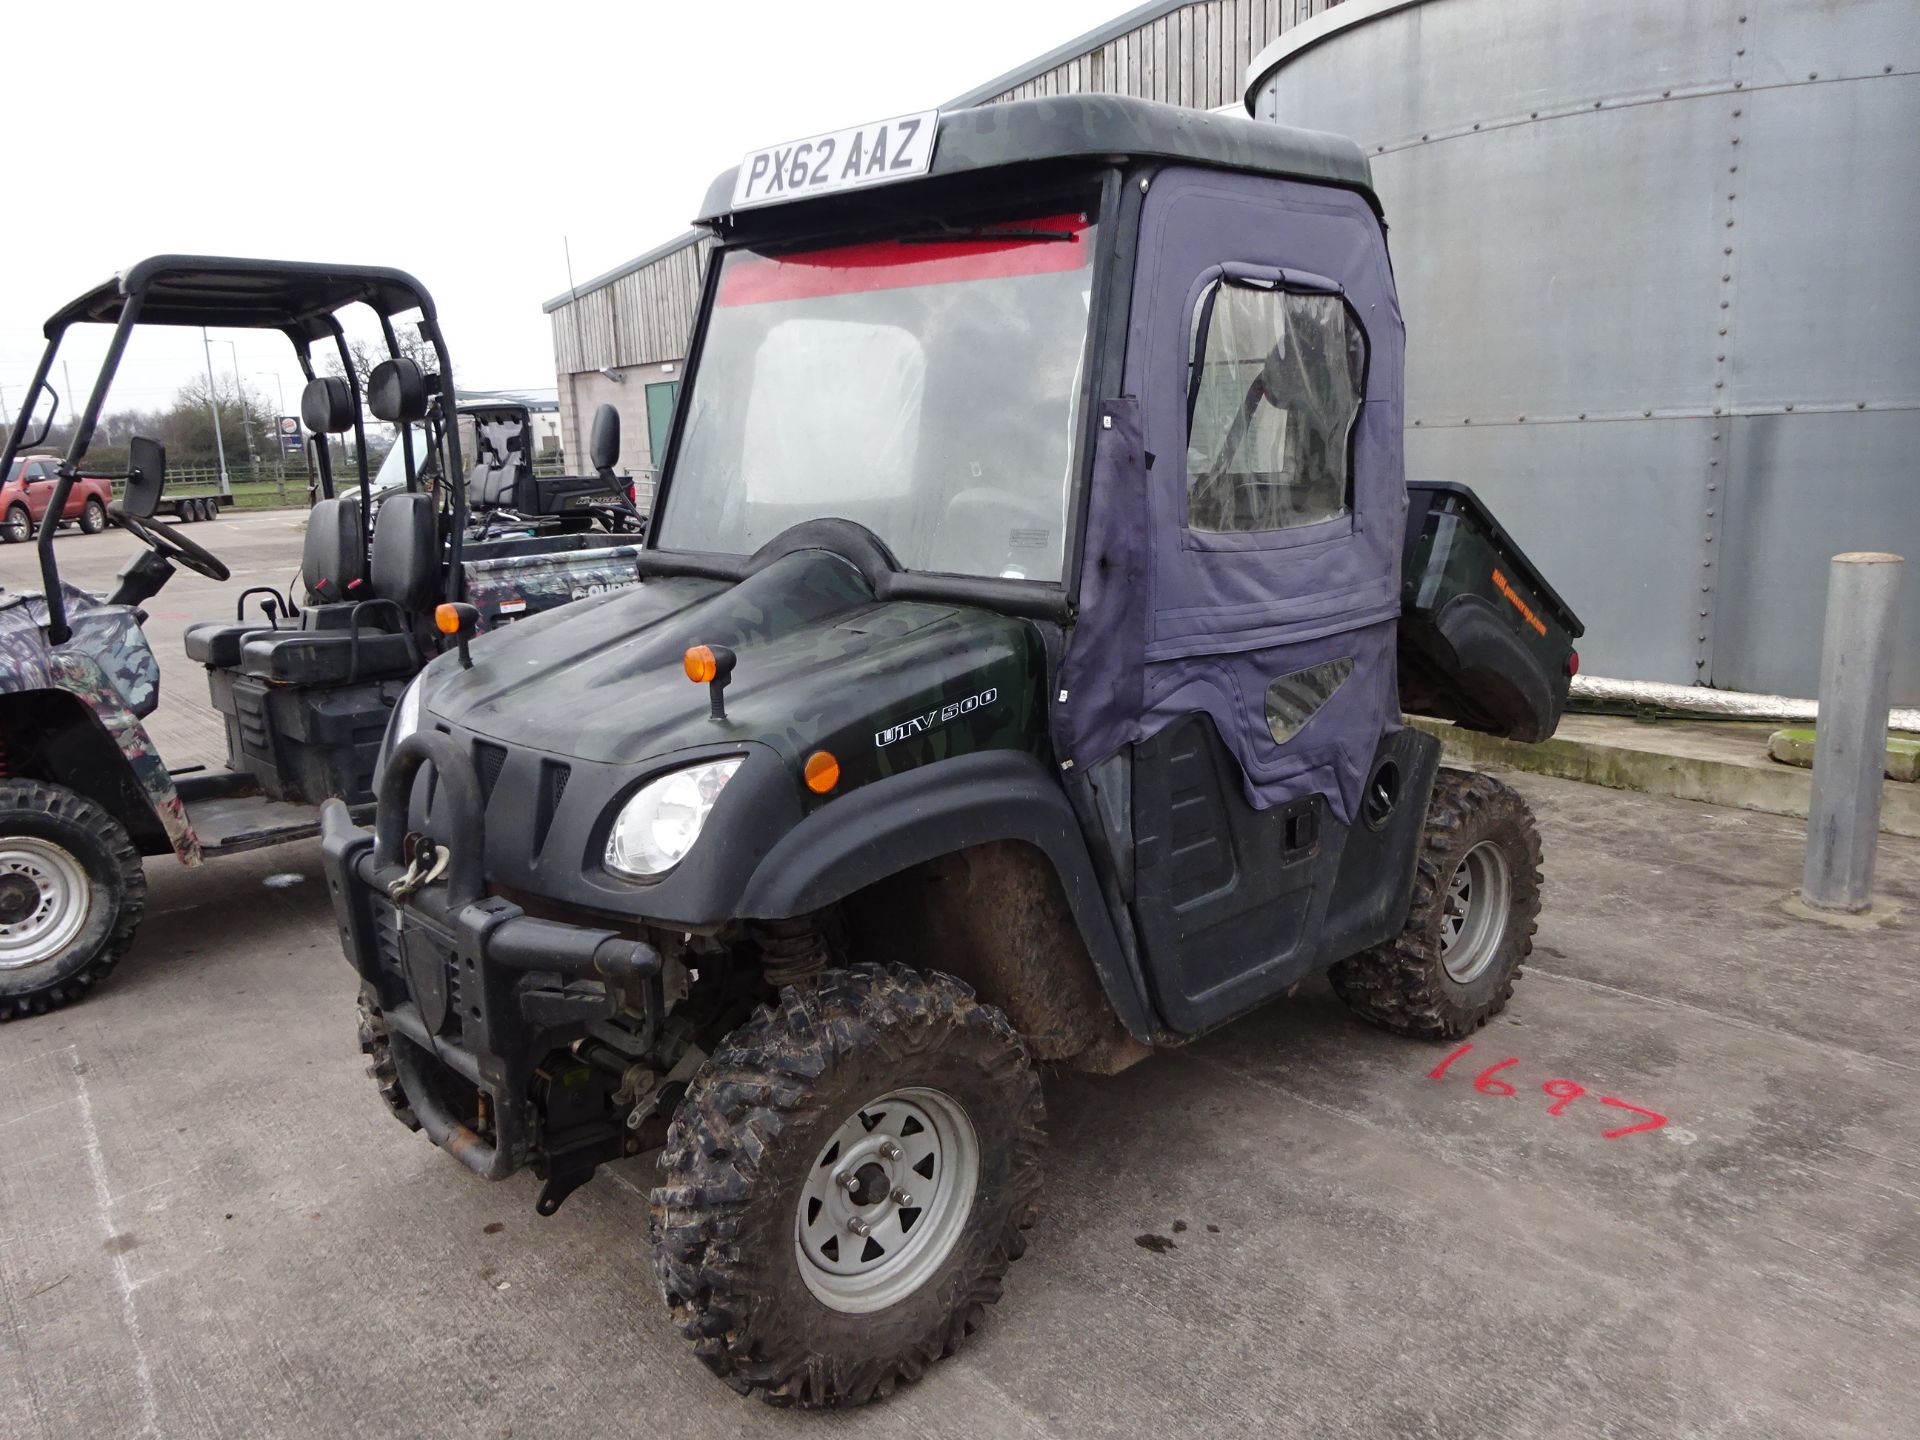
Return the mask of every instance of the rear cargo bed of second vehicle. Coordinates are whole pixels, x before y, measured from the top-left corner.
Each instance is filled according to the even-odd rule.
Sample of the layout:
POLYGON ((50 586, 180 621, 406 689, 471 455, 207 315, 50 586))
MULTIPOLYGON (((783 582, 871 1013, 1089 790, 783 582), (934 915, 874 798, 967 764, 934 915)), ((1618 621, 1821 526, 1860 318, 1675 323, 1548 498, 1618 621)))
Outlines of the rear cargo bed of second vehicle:
POLYGON ((1402 617, 1399 633, 1399 684, 1404 709, 1519 741, 1536 742, 1552 734, 1563 710, 1578 659, 1572 645, 1585 631, 1577 618, 1468 486, 1442 482, 1408 482, 1409 508, 1402 563, 1402 617))

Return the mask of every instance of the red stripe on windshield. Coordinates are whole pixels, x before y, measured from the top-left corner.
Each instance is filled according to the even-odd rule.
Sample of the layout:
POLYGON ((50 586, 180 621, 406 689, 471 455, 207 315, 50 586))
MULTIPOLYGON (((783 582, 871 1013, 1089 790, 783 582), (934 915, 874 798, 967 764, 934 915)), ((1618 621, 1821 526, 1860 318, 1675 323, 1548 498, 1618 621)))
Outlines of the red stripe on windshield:
POLYGON ((1037 230, 1072 234, 1073 240, 985 237, 921 242, 880 241, 772 257, 736 252, 726 263, 716 300, 717 306, 738 306, 975 280, 1067 272, 1087 266, 1092 251, 1084 233, 1091 227, 1086 215, 1076 213, 994 224, 996 230, 1037 230))

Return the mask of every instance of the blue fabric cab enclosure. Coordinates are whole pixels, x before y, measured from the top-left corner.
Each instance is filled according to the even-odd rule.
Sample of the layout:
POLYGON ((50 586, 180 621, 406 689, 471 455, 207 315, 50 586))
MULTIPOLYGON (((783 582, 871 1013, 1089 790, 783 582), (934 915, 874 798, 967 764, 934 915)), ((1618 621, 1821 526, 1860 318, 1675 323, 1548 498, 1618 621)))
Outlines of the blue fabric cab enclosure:
POLYGON ((1401 431, 1403 326, 1377 216, 1361 194, 1326 186, 1177 166, 1153 176, 1142 208, 1122 396, 1104 406, 1089 495, 1079 614, 1065 655, 1055 737, 1062 759, 1084 768, 1192 713, 1206 712, 1243 772, 1249 803, 1262 809, 1319 792, 1342 823, 1352 820, 1384 715, 1396 716, 1395 624, 1399 611, 1399 557, 1406 507, 1401 431), (1321 665, 1336 665, 1346 677, 1277 741, 1266 712, 1273 681, 1321 665))

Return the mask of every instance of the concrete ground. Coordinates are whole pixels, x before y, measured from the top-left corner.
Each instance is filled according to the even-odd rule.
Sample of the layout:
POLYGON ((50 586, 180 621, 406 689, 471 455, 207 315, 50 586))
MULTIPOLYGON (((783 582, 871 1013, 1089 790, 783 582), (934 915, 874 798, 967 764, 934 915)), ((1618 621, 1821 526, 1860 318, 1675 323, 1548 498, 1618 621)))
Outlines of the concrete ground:
MULTIPOLYGON (((1789 918, 1773 907, 1797 879, 1802 833, 1794 820, 1516 775, 1541 817, 1548 885, 1536 950, 1510 1009, 1433 1079, 1455 1047, 1403 1042, 1352 1021, 1323 983, 1113 1079, 1049 1076, 1050 1184, 1033 1245, 970 1348, 885 1405, 834 1417, 798 1416, 735 1397, 705 1373, 667 1324, 646 1251, 647 1157, 622 1163, 542 1221, 528 1176, 489 1187, 385 1116, 354 1048, 351 977, 339 955, 312 845, 238 856, 191 872, 156 860, 146 928, 112 980, 80 1007, 0 1028, 0 1435, 11 1437, 776 1435, 1161 1436, 1889 1436, 1920 1433, 1920 1109, 1912 1102, 1920 1061, 1920 841, 1885 839, 1881 890, 1908 911, 1903 928, 1852 934, 1789 918)), ((168 631, 188 613, 225 614, 211 586, 170 590, 153 603, 171 705, 201 691, 168 631)), ((298 542, 263 517, 198 527, 207 545, 276 576, 298 542)), ((0 580, 20 584, 22 553, 0 550, 0 580)), ((61 541, 74 554, 118 541, 61 541)))

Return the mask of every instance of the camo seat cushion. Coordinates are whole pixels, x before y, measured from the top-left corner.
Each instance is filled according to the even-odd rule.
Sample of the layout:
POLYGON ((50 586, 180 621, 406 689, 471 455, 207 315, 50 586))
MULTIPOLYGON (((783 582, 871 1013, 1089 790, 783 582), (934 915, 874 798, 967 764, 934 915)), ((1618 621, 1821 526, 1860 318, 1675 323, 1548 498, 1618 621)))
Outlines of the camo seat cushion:
POLYGON ((272 627, 256 622, 198 622, 187 628, 184 638, 185 653, 189 659, 217 668, 235 668, 241 664, 243 641, 256 635, 272 633, 272 627))
POLYGON ((355 681, 404 678, 416 671, 415 654, 406 635, 363 628, 358 638, 357 669, 353 665, 353 639, 349 634, 288 631, 258 635, 242 643, 242 673, 276 683, 296 685, 334 685, 347 683, 351 669, 355 681))

